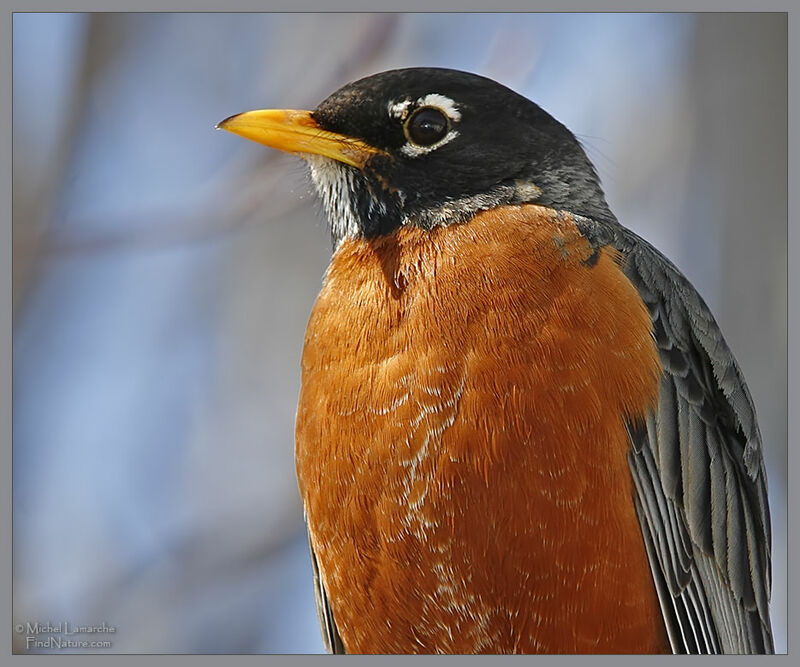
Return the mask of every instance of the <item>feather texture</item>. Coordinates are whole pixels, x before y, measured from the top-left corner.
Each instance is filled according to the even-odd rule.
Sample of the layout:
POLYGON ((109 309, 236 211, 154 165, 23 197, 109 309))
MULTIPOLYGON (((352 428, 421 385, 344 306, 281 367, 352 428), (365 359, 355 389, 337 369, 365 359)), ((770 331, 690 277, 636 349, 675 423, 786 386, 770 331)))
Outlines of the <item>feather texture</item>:
MULTIPOLYGON (((736 362, 705 303, 684 276, 652 246, 621 226, 614 226, 612 243, 625 257, 624 270, 648 307, 664 373, 658 406, 647 420, 647 429, 631 429, 632 444, 630 462, 637 492, 637 507, 667 625, 674 652, 770 653, 773 649, 768 605, 770 586, 770 524, 761 444, 752 401, 736 362)), ((608 239, 608 224, 601 235, 597 234, 598 223, 584 220, 579 224, 588 237, 608 239)))
MULTIPOLYGON (((621 227, 576 217, 577 226, 592 246, 601 251, 599 267, 607 267, 609 245, 619 254, 622 270, 646 308, 662 370, 657 399, 644 413, 627 414, 628 463, 633 485, 631 492, 664 628, 673 653, 770 653, 773 649, 768 607, 770 586, 770 527, 761 444, 751 399, 735 361, 703 301, 677 269, 647 243, 621 227)), ((494 394, 508 378, 483 374, 490 369, 476 363, 480 355, 472 356, 465 375, 455 375, 445 383, 428 383, 426 392, 410 394, 399 384, 394 399, 383 395, 387 415, 399 406, 396 401, 455 406, 454 391, 472 405, 470 397, 486 391, 494 394)), ((488 481, 505 454, 496 449, 501 432, 481 442, 470 439, 459 444, 457 433, 469 423, 469 433, 491 433, 480 410, 452 413, 438 409, 436 419, 454 425, 452 431, 436 430, 435 447, 477 446, 484 463, 475 470, 488 481)), ((300 478, 316 479, 316 483, 330 484, 318 467, 332 465, 312 453, 322 440, 308 437, 310 422, 320 434, 333 434, 324 415, 315 417, 313 411, 326 404, 307 397, 299 417, 298 443, 304 445, 300 478)), ((439 623, 447 639, 443 646, 490 646, 488 638, 458 636, 458 627, 466 617, 425 616, 424 625, 415 625, 403 615, 410 610, 399 610, 398 622, 408 624, 406 650, 430 649, 431 623, 439 623)), ((381 569, 391 564, 375 540, 383 541, 384 548, 394 549, 398 543, 363 534, 349 567, 366 568, 368 585, 377 587, 381 569)), ((342 652, 345 646, 334 618, 329 592, 324 584, 312 539, 312 557, 320 618, 329 652, 342 652)), ((515 397, 513 419, 504 426, 536 438, 535 423, 549 396, 532 389, 515 397)), ((394 583, 367 593, 368 604, 382 605, 385 599, 406 599, 416 606, 420 594, 435 600, 434 591, 400 589, 398 582, 423 577, 422 569, 415 574, 399 570, 386 580, 394 583)), ((507 474, 523 472, 507 467, 501 486, 517 479, 505 511, 516 517, 519 501, 530 503, 538 490, 530 474, 517 477, 507 474), (532 485, 525 491, 522 479, 532 485)), ((580 387, 582 374, 574 360, 568 364, 552 341, 541 348, 534 338, 536 354, 553 355, 535 360, 543 368, 562 368, 571 372, 570 393, 580 387)), ((396 296, 408 287, 405 280, 395 281, 397 272, 426 270, 417 258, 406 264, 384 260, 388 294, 396 296)), ((366 394, 354 402, 353 412, 341 410, 341 384, 333 384, 327 400, 339 404, 337 419, 344 417, 355 426, 377 424, 368 413, 358 417, 356 406, 372 400, 366 394)), ((365 470, 363 461, 354 456, 350 440, 328 448, 329 454, 346 463, 344 470, 357 475, 365 470)), ((417 346, 433 334, 453 336, 453 345, 444 344, 449 353, 461 359, 467 350, 459 348, 457 330, 439 328, 441 321, 430 331, 417 330, 417 346)), ((362 501, 348 494, 355 480, 351 478, 338 487, 343 498, 351 498, 339 509, 349 514, 363 512, 362 501)), ((377 307, 364 279, 355 289, 357 309, 377 307)), ((455 268, 451 255, 458 247, 447 243, 429 261, 455 268)), ((593 412, 603 413, 602 404, 593 404, 592 410, 562 425, 585 430, 593 412)), ((531 344, 517 337, 514 342, 497 339, 514 359, 531 344)), ((306 503, 318 517, 324 506, 306 481, 306 503)), ((463 266, 458 284, 474 291, 478 274, 463 266)), ((524 645, 541 648, 545 645, 530 636, 509 642, 504 650, 517 650, 524 645)), ((489 535, 500 529, 507 518, 487 514, 489 535)), ((344 345, 349 328, 363 326, 355 316, 337 333, 344 345)), ((440 494, 455 478, 439 478, 429 488, 440 494)), ((403 305, 396 315, 402 318, 427 317, 403 305)), ((495 305, 486 303, 480 317, 495 318, 495 305)), ((467 225, 449 231, 470 238, 474 231, 467 225)), ((527 590, 538 573, 521 571, 527 590)), ((458 302, 440 301, 438 317, 458 302)), ((351 593, 340 588, 336 593, 340 605, 351 593)), ((538 540, 557 550, 545 533, 539 533, 538 540)), ((372 617, 367 623, 389 623, 392 619, 372 617)), ((460 310, 465 323, 478 314, 460 310)), ((356 379, 343 375, 339 380, 350 386, 356 379)), ((470 578, 465 570, 449 583, 470 578)), ((424 615, 433 614, 436 607, 423 605, 424 615)), ((318 341, 321 331, 311 331, 309 340, 318 341)), ((542 280, 556 281, 556 273, 542 275, 542 280)), ((497 561, 497 568, 507 567, 504 556, 497 561)), ((515 281, 518 276, 511 272, 503 277, 515 281)), ((353 255, 362 264, 368 255, 353 255)), ((353 610, 348 610, 352 637, 353 610)), ((362 333, 375 344, 374 333, 362 333)), ((319 369, 334 367, 327 360, 319 369)), ((490 215, 478 216, 485 225, 490 215)), ((452 495, 447 503, 462 502, 452 495)), ((581 343, 573 337, 570 344, 577 347, 581 343)), ((329 274, 328 289, 336 278, 329 274)), ((334 513, 324 523, 336 521, 334 513)), ((584 269, 596 270, 593 262, 584 269)), ((408 427, 421 421, 413 418, 408 427)))

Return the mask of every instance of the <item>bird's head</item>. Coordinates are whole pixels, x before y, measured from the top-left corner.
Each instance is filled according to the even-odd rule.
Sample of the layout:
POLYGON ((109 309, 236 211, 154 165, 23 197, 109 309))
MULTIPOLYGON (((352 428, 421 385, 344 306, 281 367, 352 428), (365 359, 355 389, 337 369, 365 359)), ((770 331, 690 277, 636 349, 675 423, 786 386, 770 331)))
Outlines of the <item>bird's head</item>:
POLYGON ((390 233, 404 225, 415 225, 426 229, 466 221, 477 212, 505 204, 535 203, 600 220, 612 219, 595 171, 573 134, 539 106, 502 85, 478 75, 446 69, 416 68, 388 71, 348 84, 325 99, 314 111, 280 110, 250 111, 227 118, 218 127, 272 147, 300 155, 309 163, 311 175, 327 211, 335 246, 344 238, 360 237, 370 238, 390 233))

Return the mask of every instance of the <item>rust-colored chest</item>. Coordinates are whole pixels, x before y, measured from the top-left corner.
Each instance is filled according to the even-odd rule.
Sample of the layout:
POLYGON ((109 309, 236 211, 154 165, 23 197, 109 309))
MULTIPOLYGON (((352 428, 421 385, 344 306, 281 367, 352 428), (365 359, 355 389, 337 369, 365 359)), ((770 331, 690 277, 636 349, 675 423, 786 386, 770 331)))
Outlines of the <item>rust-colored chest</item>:
POLYGON ((634 507, 625 419, 643 414, 655 398, 659 368, 647 312, 607 249, 588 262, 591 250, 568 217, 537 206, 523 206, 480 214, 467 224, 426 231, 408 227, 381 241, 345 241, 335 253, 307 329, 296 437, 297 470, 312 542, 340 633, 347 652, 650 652, 667 650, 668 646, 634 507))

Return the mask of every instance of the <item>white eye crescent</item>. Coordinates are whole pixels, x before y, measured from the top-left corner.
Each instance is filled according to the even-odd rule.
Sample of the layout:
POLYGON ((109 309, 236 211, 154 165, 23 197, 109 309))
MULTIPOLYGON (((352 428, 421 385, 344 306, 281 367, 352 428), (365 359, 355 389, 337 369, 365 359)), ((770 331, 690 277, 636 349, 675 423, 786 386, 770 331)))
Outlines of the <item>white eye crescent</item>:
POLYGON ((428 153, 448 143, 458 136, 458 132, 454 128, 454 124, 461 120, 461 113, 453 100, 439 93, 430 93, 413 101, 408 98, 388 103, 388 111, 390 116, 403 122, 403 130, 407 140, 406 144, 399 151, 409 157, 417 157, 428 153))
POLYGON ((452 122, 458 122, 461 118, 461 114, 453 100, 443 95, 436 93, 431 93, 417 100, 417 106, 421 106, 438 107, 452 122))

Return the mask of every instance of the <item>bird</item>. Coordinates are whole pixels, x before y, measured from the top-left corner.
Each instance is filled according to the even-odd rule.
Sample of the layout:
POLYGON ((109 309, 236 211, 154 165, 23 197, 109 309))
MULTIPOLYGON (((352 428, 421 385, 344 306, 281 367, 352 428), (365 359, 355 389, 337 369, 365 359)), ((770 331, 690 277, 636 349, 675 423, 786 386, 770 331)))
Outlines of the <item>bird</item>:
POLYGON ((305 333, 295 434, 296 470, 308 531, 318 614, 328 653, 770 653, 771 530, 764 459, 754 405, 741 371, 706 303, 679 269, 653 246, 618 221, 607 202, 596 170, 575 135, 540 106, 493 79, 439 67, 383 71, 343 86, 310 111, 291 109, 254 110, 228 117, 216 127, 304 159, 330 225, 333 252, 305 333))

